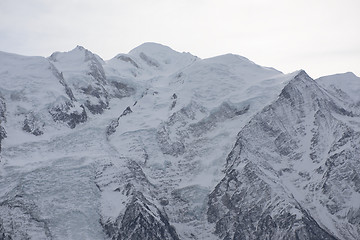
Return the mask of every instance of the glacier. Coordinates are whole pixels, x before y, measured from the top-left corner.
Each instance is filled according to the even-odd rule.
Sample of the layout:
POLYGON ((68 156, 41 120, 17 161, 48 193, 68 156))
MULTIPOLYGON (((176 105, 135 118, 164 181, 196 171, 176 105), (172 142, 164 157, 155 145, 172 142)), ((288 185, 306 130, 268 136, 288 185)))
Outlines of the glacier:
POLYGON ((360 239, 360 78, 350 72, 313 79, 302 70, 285 74, 273 68, 260 66, 246 58, 238 55, 228 54, 206 59, 201 59, 189 53, 180 53, 158 43, 145 43, 125 54, 121 53, 108 61, 80 46, 68 52, 55 52, 49 57, 30 57, 0 52, 0 239, 224 239, 360 239))

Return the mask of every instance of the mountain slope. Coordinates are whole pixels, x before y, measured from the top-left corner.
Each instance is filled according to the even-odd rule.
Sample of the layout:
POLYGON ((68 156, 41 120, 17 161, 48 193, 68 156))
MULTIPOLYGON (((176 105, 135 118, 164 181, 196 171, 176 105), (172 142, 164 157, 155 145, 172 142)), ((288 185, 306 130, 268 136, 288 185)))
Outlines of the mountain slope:
POLYGON ((200 59, 188 53, 180 53, 160 44, 146 43, 125 54, 118 54, 112 59, 105 61, 91 51, 79 46, 68 52, 56 52, 48 58, 28 57, 0 52, 0 239, 355 239, 359 238, 359 175, 360 111, 356 91, 359 86, 358 78, 352 74, 336 75, 313 80, 303 71, 285 74, 274 69, 260 66, 243 57, 229 54, 207 59, 200 59))
POLYGON ((359 228, 354 224, 358 215, 359 203, 354 200, 359 198, 359 172, 358 145, 360 133, 349 125, 348 121, 360 122, 359 108, 354 108, 352 112, 345 110, 346 103, 333 98, 304 72, 300 72, 282 91, 277 101, 262 110, 239 132, 237 141, 227 160, 225 177, 210 195, 208 215, 209 221, 216 223, 216 228, 219 235, 231 239, 238 237, 253 239, 275 238, 280 239, 355 239, 359 237, 359 228))

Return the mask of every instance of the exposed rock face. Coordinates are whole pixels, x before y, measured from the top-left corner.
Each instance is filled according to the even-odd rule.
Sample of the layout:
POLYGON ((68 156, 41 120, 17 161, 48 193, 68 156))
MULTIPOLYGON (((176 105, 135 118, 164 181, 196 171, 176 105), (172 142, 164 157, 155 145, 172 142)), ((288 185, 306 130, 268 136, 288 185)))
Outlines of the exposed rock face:
POLYGON ((177 97, 178 96, 174 93, 171 98, 172 101, 173 99, 170 109, 171 111, 176 105, 177 97))
POLYGON ((42 135, 44 133, 43 130, 45 123, 41 122, 38 117, 37 117, 32 113, 28 113, 25 117, 23 128, 23 130, 36 136, 42 135))
POLYGON ((119 125, 119 118, 115 118, 117 119, 112 120, 106 130, 106 135, 109 136, 116 132, 116 129, 119 125))
POLYGON ((114 94, 115 97, 120 98, 128 97, 132 95, 136 92, 134 88, 124 83, 119 82, 115 81, 111 81, 111 83, 116 89, 115 93, 114 94))
POLYGON ((283 193, 277 193, 280 189, 274 190, 271 183, 273 180, 266 177, 257 166, 249 162, 243 167, 242 171, 231 170, 227 175, 209 196, 208 220, 216 224, 216 228, 215 232, 219 235, 221 239, 317 239, 337 239, 321 227, 317 223, 295 200, 283 193))
POLYGON ((3 128, 0 124, 0 154, 1 152, 1 144, 2 140, 6 138, 6 132, 4 128, 4 126, 3 128))
POLYGON ((120 240, 125 239, 131 239, 135 240, 139 239, 158 240, 168 239, 171 240, 180 240, 175 230, 175 228, 170 225, 167 216, 162 213, 157 207, 147 200, 145 198, 142 194, 138 192, 127 205, 124 215, 113 223, 108 222, 104 224, 104 228, 106 232, 110 237, 112 239, 120 240))
POLYGON ((80 123, 85 123, 87 119, 87 115, 84 106, 81 105, 80 108, 75 109, 75 107, 72 103, 68 102, 64 102, 64 103, 53 107, 49 111, 54 121, 60 121, 66 123, 70 128, 74 128, 80 123))
POLYGON ((6 105, 4 100, 0 94, 0 154, 1 152, 1 144, 2 140, 6 138, 6 132, 4 126, 3 128, 3 123, 4 123, 6 119, 5 117, 6 105))
POLYGON ((58 79, 60 84, 65 88, 65 91, 67 95, 70 99, 72 101, 76 101, 76 100, 73 93, 71 89, 67 84, 64 79, 63 73, 60 73, 52 63, 50 63, 50 67, 55 77, 58 79))
POLYGON ((101 114, 109 105, 109 101, 110 97, 107 89, 108 83, 102 64, 103 64, 103 60, 88 50, 78 45, 76 48, 69 52, 63 53, 55 52, 49 58, 50 62, 57 70, 61 74, 56 74, 59 79, 61 84, 65 87, 66 92, 71 99, 76 99, 80 104, 84 106, 93 114, 101 114), (83 70, 79 72, 77 68, 71 65, 71 64, 80 66, 78 67, 83 70))
POLYGON ((130 107, 128 106, 118 118, 114 120, 112 120, 110 124, 107 128, 106 132, 107 136, 110 136, 111 134, 115 133, 116 129, 119 125, 119 122, 120 118, 129 114, 133 112, 132 111, 130 107))
POLYGON ((151 59, 153 58, 147 56, 145 53, 141 52, 139 55, 142 60, 146 62, 146 64, 147 64, 152 67, 156 67, 156 68, 160 66, 158 62, 154 59, 151 59))
POLYGON ((85 50, 85 62, 89 62, 89 66, 90 70, 88 73, 90 75, 99 83, 102 84, 107 84, 105 72, 103 68, 102 64, 96 56, 88 50, 85 50))
POLYGON ((6 106, 4 98, 0 95, 0 119, 3 121, 5 121, 6 117, 5 119, 6 106))
POLYGON ((123 55, 118 55, 116 58, 121 60, 127 62, 131 63, 134 67, 139 68, 140 68, 138 65, 131 57, 123 55))
MULTIPOLYGON (((357 216, 358 208, 344 204, 359 194, 359 173, 352 171, 359 167, 359 161, 353 156, 359 152, 359 147, 354 145, 359 141, 359 133, 355 133, 344 119, 357 114, 341 110, 346 103, 336 102, 308 76, 304 72, 300 72, 284 89, 276 102, 267 107, 253 118, 240 132, 236 143, 228 157, 225 177, 210 195, 209 202, 208 221, 216 223, 216 232, 223 239, 264 239, 272 238, 281 239, 352 239, 348 232, 354 218, 349 217, 349 211, 357 216), (327 209, 329 218, 335 222, 341 219, 347 219, 337 234, 330 231, 332 226, 321 220, 319 214, 320 208, 327 209), (342 186, 340 178, 345 180, 346 184, 342 186), (316 222, 320 220, 322 227, 316 222), (303 209, 312 209, 310 212, 303 209)), ((359 234, 357 229, 350 234, 359 234)), ((359 121, 358 117, 352 120, 359 121)))
POLYGON ((120 240, 125 239, 143 239, 158 240, 165 239, 178 240, 179 238, 173 226, 171 226, 165 212, 161 211, 156 205, 146 198, 150 198, 154 202, 153 196, 151 196, 155 186, 151 184, 143 172, 141 167, 135 162, 127 159, 122 159, 124 165, 120 166, 121 172, 114 178, 118 180, 109 184, 107 179, 109 175, 113 173, 113 169, 115 166, 112 164, 104 165, 104 167, 97 177, 97 184, 100 190, 104 192, 111 191, 123 199, 127 199, 122 203, 124 208, 118 216, 114 219, 102 219, 102 224, 107 235, 112 239, 120 240))

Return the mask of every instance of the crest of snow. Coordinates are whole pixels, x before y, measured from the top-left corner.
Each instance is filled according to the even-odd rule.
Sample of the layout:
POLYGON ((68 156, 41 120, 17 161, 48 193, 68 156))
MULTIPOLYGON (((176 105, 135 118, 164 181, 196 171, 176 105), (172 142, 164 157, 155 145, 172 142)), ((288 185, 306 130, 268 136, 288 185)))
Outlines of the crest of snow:
POLYGON ((63 86, 59 83, 59 79, 54 75, 53 68, 47 59, 42 57, 28 57, 0 52, 0 94, 4 97, 7 104, 7 113, 12 117, 12 121, 6 122, 9 142, 15 135, 14 142, 21 142, 29 137, 18 137, 26 134, 22 131, 16 129, 21 129, 24 121, 24 116, 29 113, 33 114, 38 119, 47 124, 53 122, 48 112, 49 104, 56 102, 58 98, 63 98, 67 99, 63 86))
POLYGON ((170 84, 176 87, 179 91, 179 102, 187 102, 194 100, 206 107, 212 108, 213 106, 217 106, 224 102, 238 103, 247 100, 253 101, 255 103, 263 97, 267 99, 267 96, 275 94, 277 95, 282 87, 284 81, 282 73, 276 70, 259 66, 245 58, 237 55, 228 54, 221 56, 197 61, 193 64, 172 78, 170 84))
POLYGON ((77 46, 72 50, 68 52, 56 52, 51 55, 48 59, 53 63, 60 72, 64 73, 64 76, 70 77, 71 76, 86 73, 89 71, 90 61, 97 62, 100 64, 104 64, 104 61, 100 57, 88 50, 81 46, 77 46))
POLYGON ((344 92, 356 102, 360 102, 360 78, 355 75, 355 74, 351 72, 347 72, 347 73, 338 74, 321 77, 315 80, 319 83, 319 84, 325 88, 329 89, 340 90, 344 92))
POLYGON ((153 65, 153 67, 166 68, 162 66, 166 66, 167 69, 171 68, 175 68, 179 69, 181 66, 186 65, 199 58, 194 56, 189 53, 181 53, 174 50, 169 47, 160 44, 154 43, 145 43, 135 48, 129 52, 129 55, 139 57, 148 65, 153 65), (149 58, 149 61, 145 60, 149 58), (150 63, 152 59, 153 63, 150 63))

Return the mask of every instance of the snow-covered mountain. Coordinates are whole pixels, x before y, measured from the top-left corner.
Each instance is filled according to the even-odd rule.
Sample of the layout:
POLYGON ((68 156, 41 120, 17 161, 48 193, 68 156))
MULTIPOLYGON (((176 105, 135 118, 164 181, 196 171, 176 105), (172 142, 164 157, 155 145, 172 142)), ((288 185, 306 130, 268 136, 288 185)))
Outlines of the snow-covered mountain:
POLYGON ((227 239, 360 239, 360 78, 351 73, 332 75, 313 80, 302 70, 286 75, 274 69, 260 66, 241 56, 229 54, 207 59, 201 59, 188 53, 180 53, 160 44, 146 43, 125 54, 118 54, 112 59, 105 61, 91 51, 79 46, 68 52, 55 52, 49 58, 23 56, 0 52, 0 239, 227 239))

